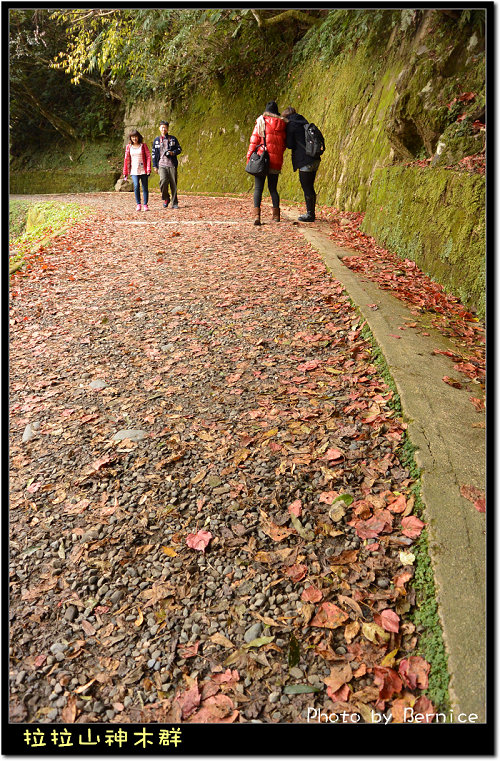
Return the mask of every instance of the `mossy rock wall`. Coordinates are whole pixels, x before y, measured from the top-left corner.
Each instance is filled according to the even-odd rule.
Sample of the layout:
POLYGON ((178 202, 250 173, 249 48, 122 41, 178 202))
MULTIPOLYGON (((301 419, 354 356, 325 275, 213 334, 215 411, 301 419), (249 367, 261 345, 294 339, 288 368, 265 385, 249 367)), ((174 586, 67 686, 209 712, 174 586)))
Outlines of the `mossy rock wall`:
POLYGON ((9 181, 11 194, 23 194, 30 195, 39 194, 74 193, 112 191, 116 182, 120 175, 116 171, 99 174, 77 172, 69 170, 50 171, 37 170, 10 172, 9 181))
POLYGON ((372 236, 381 245, 405 258, 411 259, 427 274, 460 299, 467 307, 476 309, 482 319, 485 314, 485 177, 441 169, 428 169, 393 167, 379 170, 375 174, 362 227, 363 231, 372 236))

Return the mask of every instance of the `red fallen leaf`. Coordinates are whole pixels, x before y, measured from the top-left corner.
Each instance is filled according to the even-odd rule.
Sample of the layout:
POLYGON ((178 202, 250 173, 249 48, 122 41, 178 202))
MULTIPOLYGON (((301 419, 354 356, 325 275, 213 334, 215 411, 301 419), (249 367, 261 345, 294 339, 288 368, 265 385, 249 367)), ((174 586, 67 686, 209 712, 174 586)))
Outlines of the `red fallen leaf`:
POLYGON ((41 667, 47 658, 47 654, 42 654, 38 656, 37 657, 34 662, 35 667, 37 668, 41 667))
POLYGON ((312 585, 303 590, 301 597, 301 600, 307 602, 318 602, 323 598, 323 593, 317 588, 312 585))
POLYGON ((319 498, 319 502, 322 502, 331 505, 335 499, 339 496, 339 493, 335 491, 327 491, 329 492, 324 492, 320 493, 319 498))
POLYGON ((196 656, 198 652, 200 641, 193 642, 195 643, 179 647, 178 651, 181 657, 185 659, 196 656))
POLYGON ((462 485, 460 488, 460 492, 463 497, 473 503, 476 509, 480 512, 484 513, 486 509, 485 492, 471 485, 462 485))
POLYGON ((302 513, 302 504, 300 499, 297 499, 288 506, 288 511, 293 515, 297 517, 300 517, 302 513))
POLYGON ((389 334, 389 336, 397 339, 401 339, 401 336, 399 335, 393 334, 389 334))
POLYGON ((346 684, 334 693, 330 687, 327 688, 327 694, 334 702, 339 701, 347 702, 351 691, 349 686, 346 684))
POLYGON ((414 717, 416 713, 417 714, 423 714, 423 719, 417 723, 432 723, 433 720, 436 714, 436 710, 433 704, 426 695, 421 695, 416 701, 413 707, 414 717))
POLYGON ((189 547, 193 549, 198 550, 204 553, 206 548, 211 540, 213 535, 207 531, 201 530, 195 534, 189 534, 186 539, 186 542, 189 547))
POLYGON ((235 683, 239 681, 239 671, 235 670, 228 669, 221 673, 217 673, 212 676, 212 681, 218 684, 231 683, 235 683))
POLYGON ((300 581, 306 577, 309 568, 305 565, 300 564, 296 564, 291 566, 286 569, 285 574, 290 577, 292 581, 296 582, 300 581))
POLYGON ((383 700, 383 701, 391 699, 393 695, 400 692, 403 686, 403 682, 395 670, 389 667, 383 667, 375 666, 373 670, 374 674, 373 682, 379 689, 379 700, 383 700))
POLYGON ((485 409, 485 404, 484 399, 475 398, 473 397, 469 397, 469 399, 479 413, 485 409))
POLYGON ((304 372, 310 371, 315 369, 320 366, 320 361, 318 360, 312 360, 310 361, 302 364, 297 367, 298 370, 304 372))
POLYGON ((40 488, 42 486, 42 482, 31 483, 27 488, 28 492, 33 494, 37 492, 40 488))
POLYGON ((97 471, 102 467, 110 462, 112 458, 108 455, 103 455, 103 456, 94 461, 95 462, 90 463, 89 468, 95 471, 97 471))
POLYGON ((472 100, 476 97, 476 93, 472 92, 465 92, 467 93, 462 93, 455 99, 461 102, 467 102, 472 100))
POLYGON ((394 513, 403 513, 406 508, 406 497, 403 495, 399 495, 396 499, 387 506, 388 510, 394 513))
POLYGON ((386 631, 398 633, 399 629, 400 618, 393 610, 389 609, 385 609, 380 613, 381 625, 386 631))
POLYGON ((348 617, 348 615, 333 603, 325 602, 320 607, 310 624, 312 626, 323 628, 329 628, 334 629, 341 625, 348 617))
POLYGON ((417 538, 420 534, 422 530, 425 525, 426 524, 415 516, 408 516, 403 518, 401 524, 403 528, 401 533, 410 538, 417 538))
POLYGON ((387 520, 386 515, 389 515, 392 520, 392 515, 386 510, 384 510, 365 521, 361 520, 356 522, 349 521, 349 525, 354 525, 357 534, 361 539, 376 538, 383 531, 391 530, 392 522, 387 520))
POLYGON ((442 380, 449 385, 455 388, 460 389, 462 388, 462 384, 459 381, 448 376, 443 376, 442 380))
POLYGON ((398 671, 405 684, 411 689, 419 688, 426 689, 428 685, 428 676, 430 669, 430 665, 426 660, 419 656, 411 656, 407 659, 404 659, 400 662, 398 671))
POLYGON ((239 711, 234 709, 234 703, 226 694, 217 694, 204 701, 199 711, 192 715, 189 721, 195 723, 233 723, 239 715, 239 711))
POLYGON ((343 453, 339 450, 335 448, 331 448, 329 449, 328 449, 324 456, 320 458, 321 460, 330 461, 341 459, 343 457, 343 453))
POLYGON ((404 584, 412 578, 412 572, 404 572, 400 574, 395 576, 394 577, 393 582, 395 587, 404 590, 404 584))
POLYGON ((180 705, 182 718, 184 719, 191 715, 200 704, 201 700, 201 695, 199 690, 197 680, 190 688, 182 693, 176 698, 176 702, 180 705))

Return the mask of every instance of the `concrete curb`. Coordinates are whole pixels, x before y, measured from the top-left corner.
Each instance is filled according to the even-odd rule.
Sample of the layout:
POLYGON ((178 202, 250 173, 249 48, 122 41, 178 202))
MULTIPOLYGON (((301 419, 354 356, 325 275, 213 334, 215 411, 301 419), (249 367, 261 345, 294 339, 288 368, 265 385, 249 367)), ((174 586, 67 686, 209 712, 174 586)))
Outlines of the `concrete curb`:
POLYGON ((477 412, 469 400, 470 390, 452 388, 441 380, 444 375, 456 375, 449 357, 433 353, 434 349, 449 350, 453 345, 435 329, 426 329, 430 336, 424 336, 415 329, 398 330, 407 322, 416 322, 415 317, 401 301, 342 264, 343 256, 358 253, 337 246, 317 228, 301 224, 300 229, 306 239, 321 256, 332 275, 342 283, 367 323, 384 356, 399 393, 410 440, 417 449, 415 459, 422 472, 422 495, 429 538, 429 548, 436 584, 438 602, 450 675, 449 693, 454 713, 476 714, 479 722, 486 722, 486 616, 485 603, 486 529, 485 516, 460 494, 460 485, 470 485, 485 490, 486 455, 485 432, 476 425, 485 421, 485 414, 477 412))

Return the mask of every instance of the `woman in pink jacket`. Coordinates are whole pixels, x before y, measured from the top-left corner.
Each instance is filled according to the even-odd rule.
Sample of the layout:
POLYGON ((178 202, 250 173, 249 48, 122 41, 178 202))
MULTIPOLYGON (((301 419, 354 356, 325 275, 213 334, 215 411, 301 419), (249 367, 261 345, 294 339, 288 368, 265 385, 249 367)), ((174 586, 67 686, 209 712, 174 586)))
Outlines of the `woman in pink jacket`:
POLYGON ((143 211, 148 211, 148 178, 151 172, 151 157, 150 152, 147 146, 143 141, 142 135, 136 130, 132 130, 129 135, 129 142, 126 146, 125 151, 123 175, 126 180, 129 175, 133 181, 136 204, 136 211, 141 211, 141 201, 140 184, 142 184, 143 198, 144 202, 142 208, 143 211))
MULTIPOLYGON (((279 195, 277 189, 278 178, 283 164, 283 155, 286 148, 286 128, 287 120, 280 115, 276 101, 271 101, 266 105, 264 113, 258 117, 251 137, 247 157, 247 162, 254 151, 259 145, 263 145, 265 135, 266 147, 269 155, 268 186, 272 201, 272 218, 275 223, 280 221, 279 195)), ((254 176, 255 182, 253 199, 255 216, 254 225, 260 225, 261 210, 260 206, 266 177, 254 176)))

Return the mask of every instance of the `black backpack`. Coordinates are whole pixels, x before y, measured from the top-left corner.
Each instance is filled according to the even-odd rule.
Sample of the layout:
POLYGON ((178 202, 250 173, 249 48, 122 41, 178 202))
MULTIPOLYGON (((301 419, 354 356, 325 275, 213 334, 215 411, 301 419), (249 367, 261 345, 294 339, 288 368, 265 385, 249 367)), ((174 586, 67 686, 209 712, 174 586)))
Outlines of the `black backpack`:
POLYGON ((308 123, 304 125, 305 147, 306 154, 311 157, 316 159, 320 157, 325 150, 325 143, 324 138, 319 128, 313 123, 308 123))

